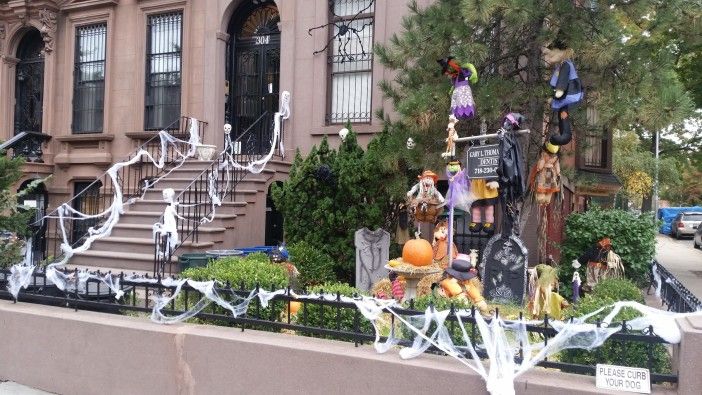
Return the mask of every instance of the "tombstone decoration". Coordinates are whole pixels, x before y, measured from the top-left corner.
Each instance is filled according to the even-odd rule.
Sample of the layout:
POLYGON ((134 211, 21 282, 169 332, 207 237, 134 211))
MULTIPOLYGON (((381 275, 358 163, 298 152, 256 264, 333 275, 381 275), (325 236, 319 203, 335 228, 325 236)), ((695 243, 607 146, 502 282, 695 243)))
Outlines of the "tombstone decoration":
POLYGON ((503 126, 498 133, 499 141, 499 163, 496 170, 500 189, 499 199, 502 210, 502 217, 501 232, 492 237, 488 242, 484 251, 481 264, 482 275, 484 286, 484 295, 494 302, 523 304, 527 281, 528 252, 519 236, 519 214, 523 201, 526 174, 522 157, 522 151, 516 133, 524 119, 521 115, 511 113, 506 116, 503 126))
POLYGON ((356 288, 365 291, 370 291, 372 285, 387 276, 387 271, 384 267, 387 263, 389 259, 390 234, 386 231, 380 228, 374 231, 372 231, 367 228, 363 228, 356 231, 354 239, 356 250, 356 288))

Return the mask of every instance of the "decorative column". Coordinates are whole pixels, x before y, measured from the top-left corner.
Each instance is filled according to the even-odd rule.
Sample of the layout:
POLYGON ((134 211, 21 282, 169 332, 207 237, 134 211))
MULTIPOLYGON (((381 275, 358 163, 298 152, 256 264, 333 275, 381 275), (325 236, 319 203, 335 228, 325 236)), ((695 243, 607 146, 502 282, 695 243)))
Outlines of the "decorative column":
POLYGON ((39 21, 41 25, 40 32, 44 42, 44 49, 43 51, 45 59, 44 68, 43 109, 42 122, 42 133, 53 135, 50 131, 56 127, 53 122, 54 118, 55 89, 56 59, 54 50, 56 42, 57 22, 57 16, 56 12, 45 8, 39 10, 39 21))

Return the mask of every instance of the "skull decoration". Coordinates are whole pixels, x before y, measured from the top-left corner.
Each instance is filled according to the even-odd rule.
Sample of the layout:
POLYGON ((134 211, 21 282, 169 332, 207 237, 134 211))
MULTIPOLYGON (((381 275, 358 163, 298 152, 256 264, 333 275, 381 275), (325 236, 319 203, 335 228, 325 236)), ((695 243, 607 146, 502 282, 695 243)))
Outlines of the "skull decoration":
POLYGON ((228 135, 230 134, 232 130, 232 126, 228 123, 224 125, 224 132, 227 136, 228 135))
POLYGON ((350 131, 346 128, 342 128, 338 133, 338 134, 341 139, 341 141, 345 141, 346 138, 349 132, 350 131))
POLYGON ((410 137, 409 136, 406 143, 407 149, 414 149, 416 145, 415 141, 410 137))

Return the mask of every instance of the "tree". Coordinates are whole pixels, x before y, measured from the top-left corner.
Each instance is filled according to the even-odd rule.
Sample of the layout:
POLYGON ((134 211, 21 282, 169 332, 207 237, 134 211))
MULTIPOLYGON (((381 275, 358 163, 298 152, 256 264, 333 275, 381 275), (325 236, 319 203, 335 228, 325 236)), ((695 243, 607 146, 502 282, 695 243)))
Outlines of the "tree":
MULTIPOLYGON (((700 15, 701 4, 684 0, 597 1, 543 0, 438 0, 422 10, 414 0, 409 5, 409 13, 403 20, 404 32, 391 38, 388 46, 376 46, 377 57, 386 66, 397 71, 394 80, 380 82, 383 92, 393 103, 400 118, 391 121, 391 131, 403 137, 386 151, 390 157, 402 155, 402 140, 412 136, 417 142, 417 150, 438 165, 438 153, 444 150, 444 133, 449 107, 449 81, 441 76, 436 61, 450 54, 463 61, 475 63, 481 79, 473 88, 479 118, 484 119, 492 130, 499 126, 501 116, 510 111, 521 111, 531 122, 530 162, 534 160, 543 138, 548 132, 542 121, 550 91, 546 79, 552 71, 542 64, 541 47, 554 38, 558 30, 563 31, 575 52, 579 72, 587 93, 585 106, 596 110, 600 117, 585 122, 585 110, 574 113, 576 135, 590 130, 612 129, 635 130, 650 144, 654 132, 689 117, 693 108, 692 101, 674 68, 680 57, 680 42, 686 39, 699 40, 689 29, 700 15)), ((463 125, 462 134, 477 134, 481 120, 476 119, 463 125)))
POLYGON ((33 213, 29 210, 25 210, 21 211, 17 203, 17 199, 18 195, 13 190, 22 175, 21 168, 24 162, 20 157, 11 159, 6 156, 4 152, 0 152, 0 267, 7 267, 22 261, 22 256, 21 249, 23 245, 21 238, 28 236, 27 224, 33 213))
POLYGON ((393 171, 391 166, 383 165, 380 149, 389 136, 387 132, 380 133, 370 143, 366 152, 358 145, 355 133, 350 131, 337 151, 332 149, 325 136, 319 146, 315 146, 304 159, 298 151, 293 162, 288 180, 280 186, 273 186, 273 201, 284 217, 285 240, 290 243, 304 242, 332 257, 337 278, 352 283, 355 271, 354 231, 364 227, 371 229, 381 227, 387 230, 395 229, 396 202, 402 201, 406 188, 406 180, 404 176, 393 171))

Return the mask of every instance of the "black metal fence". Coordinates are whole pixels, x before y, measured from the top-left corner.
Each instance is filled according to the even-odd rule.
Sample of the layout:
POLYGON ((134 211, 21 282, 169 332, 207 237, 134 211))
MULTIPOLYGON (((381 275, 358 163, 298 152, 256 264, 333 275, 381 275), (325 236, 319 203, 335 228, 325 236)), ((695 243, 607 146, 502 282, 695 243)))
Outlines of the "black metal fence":
MULTIPOLYGON (((364 318, 354 303, 343 301, 341 295, 337 294, 335 300, 317 299, 296 299, 288 288, 286 293, 275 296, 265 308, 257 298, 253 298, 245 314, 235 317, 228 311, 212 303, 193 317, 200 322, 233 327, 242 330, 253 329, 277 332, 282 331, 293 331, 299 335, 320 337, 351 341, 356 345, 373 342, 375 338, 374 330, 370 322, 364 318)), ((173 295, 176 286, 166 286, 160 278, 151 278, 154 282, 128 281, 124 273, 119 274, 119 289, 125 294, 119 300, 115 300, 115 293, 98 279, 89 279, 83 291, 74 286, 62 292, 47 279, 43 272, 37 271, 33 276, 30 286, 18 294, 18 301, 117 314, 151 313, 154 303, 152 295, 173 295)), ((639 366, 650 368, 652 383, 677 383, 677 375, 659 370, 654 355, 656 348, 660 349, 666 342, 655 334, 651 328, 642 332, 635 332, 628 329, 626 322, 609 325, 622 327, 621 331, 611 336, 602 346, 614 350, 618 360, 606 360, 599 348, 591 352, 591 363, 584 364, 563 362, 557 358, 543 360, 537 365, 577 374, 594 375, 597 363, 623 363, 634 358, 639 366)), ((161 312, 170 315, 178 315, 192 308, 202 297, 199 291, 185 284, 180 292, 161 312)), ((542 324, 525 326, 531 341, 548 343, 557 333, 546 316, 542 324)), ((478 345, 477 352, 482 359, 488 355, 480 346, 480 334, 476 322, 476 311, 472 308, 470 316, 461 318, 473 345, 478 345)), ((235 304, 237 299, 251 295, 251 289, 246 289, 243 284, 233 285, 228 283, 216 290, 217 294, 235 304)), ((455 305, 450 305, 450 313, 445 323, 450 335, 460 342, 462 338, 455 305)), ((417 306, 412 299, 406 309, 392 309, 405 319, 412 316, 421 316, 423 306, 417 306)), ((13 299, 5 287, 9 270, 0 269, 0 299, 13 299)), ((514 359, 519 363, 524 356, 525 349, 521 344, 514 359)), ((404 330, 395 328, 395 315, 388 314, 391 331, 404 330)), ((272 290, 281 288, 274 283, 265 287, 272 290)), ((400 344, 408 346, 412 340, 401 340, 400 344)), ((78 271, 64 273, 77 277, 78 271)), ((429 352, 441 354, 440 350, 433 348, 429 352)), ((303 290, 295 293, 302 296, 307 292, 303 290)), ((100 277, 106 274, 97 272, 100 277)))
POLYGON ((656 280, 653 271, 655 270, 660 277, 661 283, 661 293, 660 295, 662 303, 667 306, 668 311, 672 311, 682 313, 702 311, 702 301, 690 291, 672 274, 658 262, 654 260, 652 264, 651 279, 651 284, 647 292, 650 294, 653 288, 657 287, 656 280))

